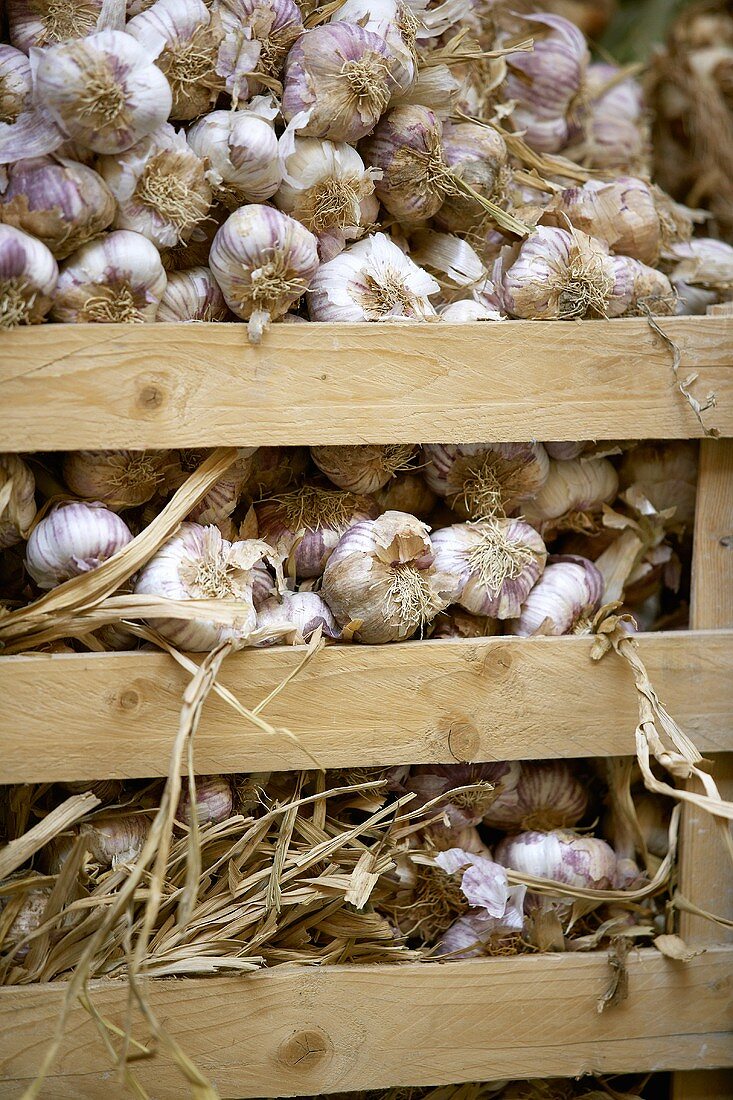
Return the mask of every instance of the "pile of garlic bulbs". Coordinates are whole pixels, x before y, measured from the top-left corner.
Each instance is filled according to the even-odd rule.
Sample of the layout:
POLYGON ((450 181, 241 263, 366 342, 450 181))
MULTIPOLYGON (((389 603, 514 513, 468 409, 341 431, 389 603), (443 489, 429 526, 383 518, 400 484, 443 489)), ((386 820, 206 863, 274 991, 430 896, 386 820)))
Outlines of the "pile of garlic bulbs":
POLYGON ((247 321, 253 342, 273 320, 327 321, 565 319, 699 311, 729 297, 733 284, 733 248, 692 234, 697 213, 676 204, 652 183, 643 100, 639 84, 612 65, 593 62, 582 30, 563 16, 503 0, 348 0, 316 8, 307 0, 66 0, 11 0, 8 21, 10 42, 0 44, 0 327, 43 322, 247 321))
MULTIPOLYGON (((621 603, 643 629, 683 624, 696 487, 697 451, 693 442, 607 444, 550 442, 516 443, 334 446, 244 449, 161 546, 158 542, 120 590, 145 600, 174 601, 157 616, 127 610, 127 619, 140 619, 181 650, 209 651, 228 638, 240 645, 303 644, 319 629, 328 642, 378 644, 424 638, 589 633, 601 607, 621 603), (217 601, 199 612, 197 600, 217 601)), ((205 456, 205 451, 115 451, 0 457, 0 600, 6 612, 19 611, 56 585, 91 572, 123 549, 154 520, 205 456)), ((77 648, 130 648, 139 643, 125 628, 107 627, 90 634, 82 625, 65 643, 77 648)))

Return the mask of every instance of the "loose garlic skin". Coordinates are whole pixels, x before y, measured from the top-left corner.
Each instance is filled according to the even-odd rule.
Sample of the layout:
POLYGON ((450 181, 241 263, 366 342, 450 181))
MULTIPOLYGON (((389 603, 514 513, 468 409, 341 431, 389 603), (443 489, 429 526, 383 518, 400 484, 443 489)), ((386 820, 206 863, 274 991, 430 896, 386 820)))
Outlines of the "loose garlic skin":
POLYGON ((0 551, 18 543, 25 537, 36 515, 35 490, 35 481, 32 471, 20 457, 12 453, 0 454, 0 551))
POLYGON ((386 485, 401 471, 407 469, 415 457, 417 448, 410 444, 388 445, 332 446, 315 446, 310 448, 310 455, 316 466, 336 487, 358 494, 373 494, 386 485))
POLYGON ((115 510, 139 506, 152 499, 174 466, 173 452, 169 450, 150 451, 111 450, 107 451, 71 451, 66 454, 63 464, 63 475, 67 486, 76 496, 100 502, 115 510))
POLYGON ((591 237, 604 241, 615 253, 634 258, 647 265, 653 265, 658 261, 662 238, 661 224, 651 187, 641 179, 620 177, 610 182, 591 180, 580 186, 566 189, 557 196, 543 216, 543 224, 567 229, 567 219, 577 229, 591 237))
POLYGON ((59 275, 57 263, 49 249, 40 241, 13 226, 0 224, 0 329, 9 329, 17 326, 41 323, 49 311, 59 275))
POLYGON ((53 302, 52 319, 66 323, 154 323, 167 280, 158 250, 146 237, 132 231, 118 230, 84 246, 64 262, 53 302))
POLYGON ((557 636, 569 633, 582 633, 588 631, 591 618, 601 605, 604 587, 603 577, 593 562, 580 556, 562 555, 550 558, 541 578, 528 595, 518 617, 508 622, 508 633, 522 637, 541 635, 557 636))
POLYGON ((276 193, 282 181, 282 172, 278 156, 278 142, 271 122, 247 110, 232 111, 215 111, 196 121, 189 131, 187 137, 188 145, 209 165, 206 177, 217 198, 230 209, 235 209, 246 203, 262 203, 276 193))
POLYGON ((220 289, 208 267, 200 266, 168 273, 166 288, 162 296, 156 317, 157 322, 191 322, 195 321, 216 322, 223 322, 231 319, 231 315, 220 289))
POLYGON ((341 632, 337 623, 327 604, 320 595, 314 592, 285 592, 281 599, 273 596, 258 607, 257 618, 258 630, 275 630, 280 636, 263 641, 258 645, 267 646, 278 644, 303 644, 308 642, 319 626, 324 637, 333 640, 339 639, 341 632))
POLYGON ((576 826, 586 811, 588 799, 585 787, 576 776, 567 762, 559 760, 547 761, 523 761, 518 781, 514 789, 506 794, 500 794, 489 808, 483 819, 485 824, 506 832, 548 831, 576 826))
POLYGON ((26 551, 26 569, 40 589, 49 590, 69 579, 97 568, 129 543, 134 538, 126 523, 114 512, 97 502, 71 502, 56 504, 35 526, 28 540, 26 551))
POLYGON ((645 443, 633 447, 625 453, 619 471, 621 489, 637 488, 658 512, 673 508, 674 512, 670 521, 672 525, 680 524, 690 529, 694 521, 698 472, 697 444, 686 441, 667 441, 661 444, 645 443))
POLYGON ((42 51, 32 49, 30 55, 34 73, 34 86, 37 99, 69 138, 98 153, 119 153, 129 148, 167 120, 172 106, 171 90, 166 78, 155 64, 156 48, 145 47, 125 32, 109 30, 100 32, 79 40, 61 43, 42 51))
POLYGON ((600 512, 603 504, 611 502, 616 496, 618 489, 618 477, 614 466, 605 458, 577 458, 560 461, 551 460, 547 480, 534 498, 526 503, 523 509, 524 518, 544 534, 546 530, 573 529, 585 529, 591 522, 591 514, 600 512))
POLYGON ((214 0, 213 9, 220 20, 224 31, 224 40, 219 50, 217 72, 224 78, 226 90, 232 97, 234 107, 258 93, 267 92, 273 80, 280 81, 288 50, 304 31, 300 8, 291 0, 214 0))
POLYGON ((446 501, 459 516, 466 519, 485 519, 492 516, 502 517, 519 509, 539 492, 549 474, 549 459, 542 445, 529 443, 487 443, 483 444, 427 444, 423 445, 424 476, 431 489, 446 501))

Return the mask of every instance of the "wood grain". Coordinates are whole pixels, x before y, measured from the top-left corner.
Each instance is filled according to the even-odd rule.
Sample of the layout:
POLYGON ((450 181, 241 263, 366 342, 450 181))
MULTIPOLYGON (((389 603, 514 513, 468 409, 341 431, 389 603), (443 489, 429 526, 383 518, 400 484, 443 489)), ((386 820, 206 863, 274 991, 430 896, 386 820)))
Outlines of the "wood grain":
MULTIPOLYGON (((631 953, 628 961, 629 998, 599 1016, 595 1004, 610 980, 606 956, 565 954, 386 967, 362 965, 296 969, 287 966, 249 976, 150 982, 147 990, 155 1012, 219 1089, 222 1100, 482 1080, 733 1066, 731 999, 733 950, 714 949, 686 964, 672 962, 648 949, 631 953)), ((64 985, 14 987, 0 991, 0 1097, 17 1098, 36 1070, 56 1019, 64 985)), ((77 1008, 45 1095, 58 1100, 106 1100, 113 1084, 108 1058, 87 1015, 77 1008)), ((134 1064, 142 1084, 159 1100, 180 1100, 187 1090, 162 1053, 134 1064)), ((119 1026, 124 1024, 126 986, 120 981, 91 986, 97 1008, 119 1026)), ((139 1020, 134 1035, 148 1039, 139 1020)))
MULTIPOLYGON (((318 654, 263 713, 273 725, 288 727, 322 766, 339 767, 419 762, 621 755, 633 753, 637 707, 629 669, 612 653, 596 664, 589 659, 590 638, 499 638, 475 640, 438 640, 377 647, 335 645, 318 654)), ((166 775, 187 674, 163 653, 131 652, 81 655, 26 655, 0 658, 0 696, 3 702, 3 751, 0 757, 0 783, 166 775)), ((641 652, 660 697, 704 751, 733 750, 733 631, 639 635, 641 652)), ((196 743, 196 765, 200 774, 314 767, 313 759, 285 737, 268 738, 238 716, 229 705, 213 694, 206 704, 196 743)), ((219 680, 250 708, 256 705, 300 663, 302 649, 278 648, 237 653, 224 664, 219 680)))
MULTIPOLYGON (((604 322, 510 322, 493 325, 346 325, 274 326, 257 349, 248 344, 245 325, 48 325, 2 333, 0 450, 20 451, 89 448, 441 441, 465 442, 540 439, 697 437, 702 429, 674 382, 670 352, 642 318, 604 322)), ((697 371, 693 392, 703 400, 711 389, 717 393, 717 408, 706 414, 724 435, 733 435, 733 317, 666 318, 662 326, 682 351, 681 379, 697 371)))

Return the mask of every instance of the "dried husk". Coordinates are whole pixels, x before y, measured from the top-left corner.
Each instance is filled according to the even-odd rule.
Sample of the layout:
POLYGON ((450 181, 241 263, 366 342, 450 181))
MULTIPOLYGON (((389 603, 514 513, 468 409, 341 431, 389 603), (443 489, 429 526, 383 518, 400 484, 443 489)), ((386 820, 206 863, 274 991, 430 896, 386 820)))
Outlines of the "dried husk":
POLYGON ((36 514, 35 489, 35 481, 32 471, 24 461, 16 454, 0 454, 0 549, 5 549, 18 543, 27 536, 36 514))

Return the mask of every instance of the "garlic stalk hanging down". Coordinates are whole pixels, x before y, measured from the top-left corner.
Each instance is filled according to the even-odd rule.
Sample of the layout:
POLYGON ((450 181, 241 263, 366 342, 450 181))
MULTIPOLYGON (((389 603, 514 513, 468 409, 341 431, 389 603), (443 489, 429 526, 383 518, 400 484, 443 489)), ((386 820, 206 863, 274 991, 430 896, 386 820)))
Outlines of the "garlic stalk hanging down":
POLYGON ((614 466, 605 458, 578 458, 560 461, 551 460, 548 477, 536 496, 523 507, 524 518, 545 536, 553 537, 558 532, 564 530, 593 530, 597 527, 595 517, 600 516, 603 504, 614 500, 618 489, 618 478, 614 466))
POLYGON ((483 818, 485 824, 506 832, 545 831, 574 826, 580 821, 586 810, 588 799, 584 785, 576 776, 568 763, 561 760, 546 761, 523 761, 518 781, 512 791, 503 793, 494 801, 483 818))
POLYGON ((521 933, 525 924, 524 909, 526 890, 525 885, 509 886, 505 869, 484 855, 471 853, 457 847, 436 854, 435 863, 451 876, 462 871, 461 890, 471 907, 468 913, 458 918, 446 931, 440 941, 440 955, 450 954, 452 958, 469 958, 482 954, 487 943, 521 933))
POLYGON ((482 444, 425 444, 423 450, 425 479, 430 487, 460 516, 467 519, 484 519, 494 516, 502 517, 515 511, 535 496, 547 479, 549 471, 549 460, 542 445, 530 443, 486 443, 482 444))
POLYGON ((22 229, 44 243, 58 260, 63 259, 108 227, 115 217, 115 198, 97 172, 81 164, 65 160, 60 162, 49 155, 20 160, 8 167, 6 179, 0 178, 0 222, 22 229))
POLYGON ((225 80, 226 90, 232 97, 234 107, 255 94, 272 90, 278 91, 286 57, 290 48, 303 31, 302 12, 293 0, 214 0, 214 10, 220 19, 224 32, 224 40, 219 50, 217 71, 225 80))
POLYGON ((318 267, 317 240, 307 229, 294 219, 270 207, 259 205, 242 206, 230 216, 217 233, 212 246, 209 259, 211 270, 223 293, 229 307, 236 315, 249 322, 250 339, 256 343, 269 322, 283 315, 307 290, 318 267))
POLYGON ((40 589, 48 590, 73 577, 94 569, 110 558, 132 540, 133 536, 126 523, 115 513, 99 502, 72 502, 56 504, 35 526, 29 538, 26 549, 26 568, 40 589))
POLYGON ((13 226, 0 224, 0 329, 41 322, 51 307, 52 297, 58 281, 58 267, 52 254, 45 244, 13 226))
POLYGON ((212 190, 206 178, 207 165, 188 144, 182 131, 177 132, 167 122, 120 155, 100 157, 99 170, 117 201, 115 228, 133 230, 148 238, 160 249, 177 246, 191 238, 206 217, 212 198, 212 190))
POLYGON ((32 471, 20 457, 12 453, 0 454, 0 551, 14 545, 25 538, 36 514, 35 491, 35 481, 32 471))
POLYGON ((369 644, 403 640, 422 630, 448 602, 449 579, 437 573, 432 563, 432 552, 427 526, 413 517, 399 512, 386 512, 377 519, 361 521, 346 532, 329 558, 323 575, 322 594, 341 626, 358 621, 360 625, 354 636, 360 641, 369 644))
POLYGON ((330 555, 345 532, 364 519, 375 519, 380 513, 375 501, 369 497, 308 485, 270 501, 266 500, 256 506, 259 536, 286 555, 290 571, 299 579, 321 576, 330 555))
POLYGON ((258 607, 257 618, 257 628, 281 635, 275 643, 272 639, 259 644, 265 646, 275 644, 299 645, 307 643, 317 629, 321 629, 323 637, 333 640, 340 639, 341 632, 335 619, 328 606, 321 596, 314 592, 287 592, 283 594, 282 599, 273 596, 258 607))
POLYGON ((413 766, 404 784, 405 790, 414 793, 416 797, 412 804, 413 808, 420 807, 437 798, 441 798, 440 807, 446 827, 455 829, 478 825, 496 799, 506 796, 510 797, 519 780, 520 766, 518 762, 496 761, 482 764, 434 764, 413 766), (474 787, 475 789, 462 791, 455 788, 474 787))
MULTIPOLYGON (((84 38, 98 29, 99 18, 104 6, 104 0, 8 0, 8 18, 9 36, 13 45, 27 54, 31 47, 44 47, 68 40, 84 38)), ((122 9, 120 22, 124 22, 124 0, 116 6, 122 9)))
POLYGON ((586 633, 589 629, 591 619, 600 606, 604 591, 603 578, 597 566, 588 559, 573 555, 558 555, 550 558, 542 576, 526 598, 518 618, 511 620, 508 624, 508 632, 521 637, 586 633))
POLYGON ((163 47, 157 56, 157 66, 165 74, 172 92, 172 106, 169 117, 178 120, 190 120, 203 113, 213 104, 224 87, 224 82, 216 68, 219 48, 224 36, 219 20, 203 0, 156 0, 152 5, 129 20, 124 30, 144 46, 152 50, 157 49, 162 39, 163 47))
MULTIPOLYGON (((617 855, 604 840, 591 836, 582 836, 570 831, 557 829, 550 832, 529 831, 502 839, 495 850, 495 860, 506 867, 531 876, 551 879, 565 885, 605 891, 617 886, 617 855)), ((527 898, 527 908, 558 909, 562 912, 570 911, 573 899, 531 894, 527 898)))
POLYGON ((570 147, 563 151, 565 156, 580 160, 589 167, 609 171, 646 171, 649 150, 648 126, 644 118, 643 90, 635 78, 619 79, 621 69, 617 66, 595 61, 588 67, 584 92, 585 102, 580 112, 581 137, 573 136, 570 147))
POLYGON ((111 450, 107 451, 71 451, 65 455, 63 463, 63 476, 67 486, 77 496, 102 503, 106 506, 116 510, 139 506, 152 499, 175 466, 174 453, 169 450, 136 451, 128 450, 111 450))
POLYGON ((63 141, 63 135, 39 105, 34 101, 31 65, 26 54, 4 43, 0 43, 0 165, 11 163, 26 158, 45 154, 59 147, 63 141))
POLYGON ((254 108, 232 111, 214 111, 195 122, 188 134, 188 144, 209 166, 206 177, 217 198, 229 208, 234 209, 245 203, 260 203, 273 196, 282 182, 282 172, 278 157, 278 144, 273 127, 270 109, 263 103, 254 108))
POLYGON ((688 441, 666 441, 662 443, 644 443, 632 447, 625 453, 619 471, 620 488, 625 491, 633 486, 652 504, 659 514, 673 508, 671 523, 691 528, 694 520, 697 487, 698 465, 696 444, 688 441))
POLYGON ((502 620, 518 616, 524 601, 544 569, 547 553, 543 540, 531 526, 518 519, 493 519, 486 521, 453 525, 434 532, 431 538, 435 568, 454 579, 450 594, 451 602, 458 604, 474 615, 494 618, 502 620))
POLYGON ((208 267, 200 266, 168 273, 166 289, 162 296, 156 317, 157 322, 190 322, 194 321, 223 322, 232 318, 220 289, 208 267))
POLYGON ((579 186, 566 189, 554 197, 543 215, 543 224, 566 228, 569 223, 589 236, 603 241, 616 253, 635 258, 645 264, 653 265, 657 262, 662 241, 662 228, 652 188, 642 180, 628 177, 619 177, 609 182, 591 180, 579 186))
POLYGON ((404 91, 414 83, 417 73, 416 36, 420 28, 419 16, 412 11, 412 5, 402 0, 345 0, 331 17, 331 22, 346 22, 359 25, 366 31, 374 34, 384 40, 391 54, 397 62, 392 71, 396 90, 404 91))
POLYGON ((426 320, 437 316, 429 298, 441 290, 437 281, 419 267, 384 233, 376 233, 347 248, 333 259, 321 265, 312 279, 307 297, 309 314, 312 321, 347 322, 410 320, 426 320))
POLYGON ((380 204, 374 193, 374 180, 379 170, 366 167, 356 150, 346 143, 295 137, 293 131, 287 131, 280 140, 280 155, 284 178, 273 200, 277 207, 297 219, 318 237, 320 258, 324 262, 334 257, 344 248, 347 241, 359 239, 377 219, 380 204))
POLYGON ((371 131, 387 108, 396 84, 397 59, 393 56, 383 38, 349 22, 335 22, 306 31, 295 43, 288 54, 285 70, 282 108, 285 119, 295 124, 302 135, 354 143, 371 131))
POLYGON ((154 321, 167 280, 157 248, 145 237, 132 231, 118 230, 85 245, 64 262, 53 301, 52 318, 62 322, 110 323, 117 322, 138 323, 154 321))
POLYGON ((452 605, 434 619, 431 638, 473 638, 492 637, 501 634, 502 624, 497 620, 470 614, 457 605, 452 605))
POLYGON ((350 492, 360 494, 371 494, 387 485, 399 472, 409 469, 418 449, 413 444, 395 444, 391 445, 322 446, 310 447, 311 459, 335 486, 350 492))
MULTIPOLYGON (((445 160, 454 175, 460 178, 485 199, 499 201, 505 181, 508 155, 504 140, 498 132, 488 127, 469 122, 454 124, 444 123, 442 137, 442 147, 445 160)), ((485 213, 472 195, 448 193, 436 216, 436 224, 451 232, 467 233, 479 224, 485 217, 485 213)))
MULTIPOLYGON (((218 775, 198 776, 195 782, 195 817, 199 825, 223 822, 233 815, 234 808, 234 799, 231 785, 227 777, 218 775)), ((176 819, 190 826, 194 816, 194 808, 192 803, 188 784, 184 784, 176 812, 176 819)))
POLYGON ((108 30, 76 41, 65 42, 41 51, 34 48, 30 53, 36 99, 69 138, 98 153, 119 153, 129 148, 167 120, 173 99, 168 81, 155 63, 161 42, 155 47, 144 46, 124 32, 108 30))
POLYGON ((427 519, 436 504, 437 497, 427 485, 419 472, 407 471, 395 473, 374 495, 381 511, 395 510, 408 513, 420 519, 427 519))

